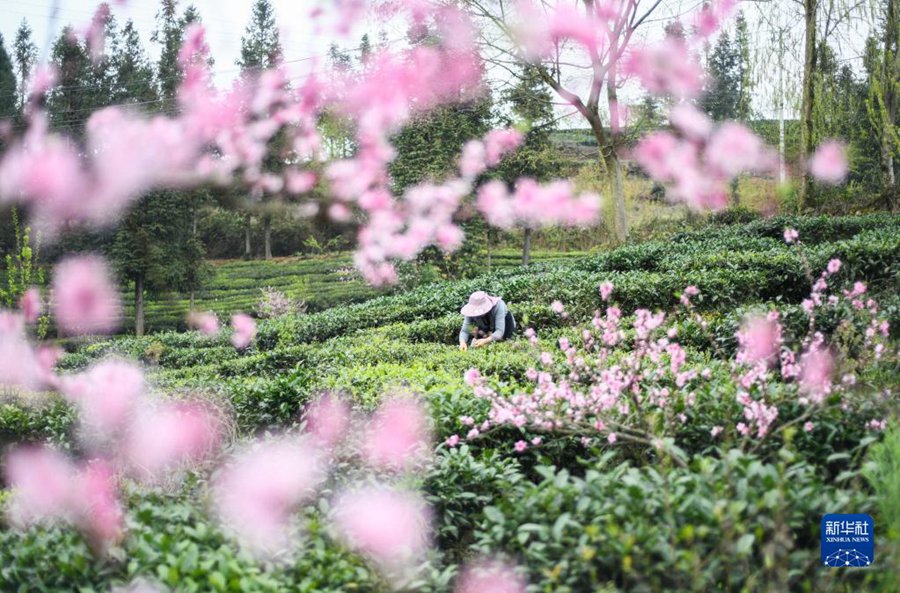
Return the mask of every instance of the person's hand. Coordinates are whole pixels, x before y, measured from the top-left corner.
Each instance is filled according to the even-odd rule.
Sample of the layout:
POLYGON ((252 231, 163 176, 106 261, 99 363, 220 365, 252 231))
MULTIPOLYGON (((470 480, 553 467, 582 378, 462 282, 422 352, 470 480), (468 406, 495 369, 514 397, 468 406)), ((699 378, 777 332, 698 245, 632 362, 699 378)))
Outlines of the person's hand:
POLYGON ((465 342, 460 342, 459 346, 459 350, 464 352, 468 350, 468 344, 465 342))
POLYGON ((479 348, 488 344, 492 341, 490 337, 479 339, 473 342, 473 347, 478 348, 479 348))

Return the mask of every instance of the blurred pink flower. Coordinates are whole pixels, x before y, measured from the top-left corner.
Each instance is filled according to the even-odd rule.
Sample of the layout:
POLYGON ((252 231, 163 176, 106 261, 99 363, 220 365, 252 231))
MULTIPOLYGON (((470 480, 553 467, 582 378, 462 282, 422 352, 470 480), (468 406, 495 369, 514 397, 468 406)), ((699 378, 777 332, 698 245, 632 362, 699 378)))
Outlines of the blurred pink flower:
POLYGON ((689 103, 681 103, 672 108, 669 115, 672 125, 680 131, 686 137, 697 140, 704 140, 709 137, 713 129, 713 123, 707 115, 689 103))
POLYGON ((420 559, 429 547, 431 517, 427 506, 422 498, 416 493, 379 486, 372 486, 345 493, 339 496, 334 505, 333 520, 336 531, 349 547, 387 569, 397 569, 413 563, 420 559))
POLYGON ((739 362, 755 363, 772 360, 778 350, 781 339, 781 327, 777 320, 768 316, 756 315, 746 320, 737 336, 740 347, 737 358, 739 362))
POLYGON ((57 265, 54 272, 52 302, 55 319, 63 331, 71 335, 98 333, 109 333, 117 327, 121 313, 118 289, 104 260, 94 256, 79 256, 67 258, 57 265))
POLYGON ((203 334, 211 337, 218 334, 220 327, 217 316, 211 312, 190 312, 187 318, 188 325, 203 334))
POLYGON ((467 370, 464 374, 464 380, 467 385, 474 387, 482 382, 482 376, 479 369, 473 367, 467 370))
POLYGON ((831 389, 831 378, 833 367, 833 356, 828 350, 821 346, 813 346, 802 355, 800 359, 801 368, 800 381, 801 389, 810 396, 815 403, 821 403, 824 397, 831 389))
POLYGON ((785 242, 789 244, 796 242, 799 238, 799 233, 794 229, 785 229, 784 234, 784 238, 785 242))
POLYGON ((80 417, 88 429, 106 438, 111 438, 124 428, 143 397, 145 389, 144 373, 133 363, 115 360, 109 360, 98 363, 84 374, 64 377, 61 383, 64 395, 76 404, 80 411, 80 417))
POLYGON ((844 145, 838 141, 832 140, 820 145, 809 161, 809 170, 815 179, 823 183, 835 185, 840 184, 846 178, 849 168, 844 145))
POLYGON ((736 122, 726 122, 713 133, 705 150, 706 161, 728 178, 743 172, 762 169, 766 161, 763 142, 760 138, 745 126, 736 122))
POLYGON ((606 281, 601 283, 599 287, 599 291, 602 301, 608 301, 614 289, 614 286, 612 282, 606 281))
POLYGON ((74 520, 79 529, 97 542, 111 542, 119 540, 122 536, 124 528, 124 513, 118 498, 117 484, 111 467, 104 462, 97 460, 89 463, 81 470, 72 487, 72 504, 74 511, 74 520))
POLYGON ((234 314, 231 319, 231 323, 234 331, 231 338, 231 342, 236 349, 241 350, 246 349, 255 337, 257 329, 255 321, 249 316, 245 314, 234 314))
POLYGON ((517 575, 513 567, 497 562, 488 561, 473 564, 464 568, 454 589, 454 593, 526 593, 526 584, 523 578, 517 575))
POLYGON ((43 305, 40 291, 37 287, 32 287, 25 292, 20 299, 19 304, 19 308, 26 323, 33 324, 37 322, 43 311, 43 305))
POLYGON ((9 505, 10 518, 14 524, 22 526, 55 518, 62 518, 70 511, 71 489, 77 473, 74 465, 69 459, 59 452, 43 447, 24 446, 16 449, 6 457, 5 477, 7 482, 13 489, 13 497, 9 505))
POLYGON ((266 555, 282 551, 290 545, 291 517, 301 504, 311 498, 324 478, 324 469, 319 451, 301 439, 283 437, 258 444, 237 454, 216 479, 213 490, 215 508, 224 524, 235 533, 241 542, 255 552, 266 555))
POLYGON ((331 394, 327 394, 322 396, 309 406, 306 413, 307 429, 320 443, 327 447, 332 447, 344 438, 350 425, 350 409, 347 403, 343 398, 331 394))
POLYGON ((496 129, 488 132, 484 139, 485 153, 485 161, 488 166, 492 167, 500 163, 504 156, 518 148, 524 140, 524 136, 515 129, 510 128, 506 129, 496 129))
POLYGON ((665 40, 655 44, 635 47, 625 59, 623 74, 636 76, 646 90, 658 96, 670 95, 676 98, 692 98, 697 96, 702 89, 704 76, 702 68, 684 41, 676 36, 667 36, 665 40))
POLYGON ((184 402, 165 401, 148 403, 138 411, 128 429, 124 444, 124 454, 131 468, 139 479, 150 482, 156 481, 166 472, 174 470, 187 463, 198 461, 212 452, 220 437, 220 421, 208 408, 199 404, 184 402))
POLYGON ((384 402, 370 421, 364 444, 364 455, 370 463, 392 469, 401 469, 417 462, 427 450, 429 439, 427 414, 421 404, 413 399, 396 397, 384 402))

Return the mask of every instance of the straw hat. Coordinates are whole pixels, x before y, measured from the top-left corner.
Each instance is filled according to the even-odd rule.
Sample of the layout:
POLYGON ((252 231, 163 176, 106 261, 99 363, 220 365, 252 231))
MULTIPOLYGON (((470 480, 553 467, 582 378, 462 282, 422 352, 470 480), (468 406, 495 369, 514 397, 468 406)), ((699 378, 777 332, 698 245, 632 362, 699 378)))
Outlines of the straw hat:
POLYGON ((470 317, 480 317, 487 313, 500 301, 500 297, 492 296, 482 291, 477 291, 470 296, 467 304, 461 309, 461 313, 465 316, 470 317))

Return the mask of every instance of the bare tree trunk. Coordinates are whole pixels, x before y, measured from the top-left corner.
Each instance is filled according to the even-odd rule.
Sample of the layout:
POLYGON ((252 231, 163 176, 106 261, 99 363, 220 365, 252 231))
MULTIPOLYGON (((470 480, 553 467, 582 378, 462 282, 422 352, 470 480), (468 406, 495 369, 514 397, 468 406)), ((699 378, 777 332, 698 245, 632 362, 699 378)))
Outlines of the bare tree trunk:
POLYGON ((883 107, 881 133, 881 156, 882 184, 887 205, 892 210, 900 206, 900 197, 897 186, 894 168, 892 131, 896 120, 898 99, 896 95, 895 80, 900 74, 900 42, 898 38, 900 34, 900 15, 898 11, 897 0, 887 0, 885 24, 885 35, 883 53, 882 76, 883 97, 884 103, 883 107))
POLYGON ((785 98, 784 75, 784 46, 783 42, 784 30, 781 26, 780 17, 779 18, 779 36, 778 63, 779 73, 778 86, 779 136, 779 184, 784 185, 787 179, 786 173, 785 144, 785 127, 784 108, 785 98))
POLYGON ((526 227, 524 231, 523 250, 522 265, 527 267, 530 263, 531 256, 531 252, 532 234, 533 232, 531 228, 526 227))
POLYGON ((608 159, 609 169, 608 173, 609 177, 610 191, 612 199, 614 211, 614 228, 615 238, 617 243, 624 243, 628 238, 628 230, 626 214, 626 204, 625 200, 621 162, 617 154, 612 150, 608 159))
POLYGON ((250 212, 245 212, 245 248, 244 255, 245 259, 252 259, 251 238, 251 226, 252 220, 250 212))
POLYGON ((731 182, 730 192, 731 194, 731 207, 740 207, 739 182, 739 177, 734 177, 731 182))
POLYGON ((272 222, 271 215, 267 214, 263 215, 264 237, 264 257, 267 261, 272 259, 271 241, 272 222))
POLYGON ((139 274, 135 279, 134 307, 135 315, 135 335, 139 337, 144 335, 145 329, 144 296, 144 279, 142 274, 139 274))
POLYGON ((814 81, 817 60, 816 41, 816 19, 818 8, 818 0, 803 0, 804 10, 805 40, 803 82, 801 106, 801 128, 800 149, 801 171, 799 193, 799 205, 802 209, 807 206, 811 185, 810 177, 807 170, 807 164, 812 151, 813 139, 813 119, 814 81))
MULTIPOLYGON (((196 239, 198 231, 198 215, 196 206, 196 202, 192 209, 192 238, 196 239)), ((189 303, 189 312, 193 313, 194 309, 195 301, 195 290, 192 285, 190 292, 189 303)))

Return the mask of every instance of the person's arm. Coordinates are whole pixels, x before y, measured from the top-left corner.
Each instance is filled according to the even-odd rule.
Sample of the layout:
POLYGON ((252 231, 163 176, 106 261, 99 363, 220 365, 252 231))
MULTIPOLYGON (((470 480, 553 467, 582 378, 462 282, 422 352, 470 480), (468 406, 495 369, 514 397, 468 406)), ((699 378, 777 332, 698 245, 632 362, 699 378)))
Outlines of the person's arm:
POLYGON ((494 308, 494 331, 491 335, 491 341, 497 342, 498 341, 502 341, 505 334, 506 326, 506 318, 508 309, 504 301, 500 300, 494 308))
POLYGON ((470 333, 471 321, 469 317, 464 317, 464 319, 459 336, 459 343, 461 348, 465 344, 467 347, 470 337, 470 333))

